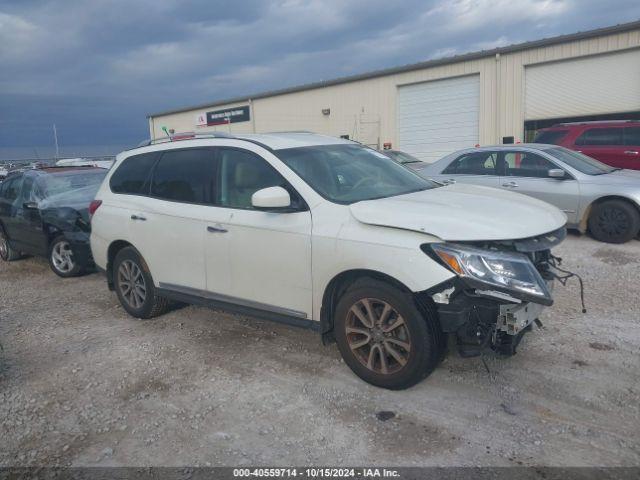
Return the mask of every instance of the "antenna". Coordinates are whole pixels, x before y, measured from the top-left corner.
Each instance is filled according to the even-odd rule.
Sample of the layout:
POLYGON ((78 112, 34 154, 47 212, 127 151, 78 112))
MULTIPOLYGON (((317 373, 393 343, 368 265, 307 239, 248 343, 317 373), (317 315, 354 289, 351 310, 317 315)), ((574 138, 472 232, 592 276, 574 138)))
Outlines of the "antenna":
POLYGON ((171 141, 172 139, 172 138, 166 126, 162 126, 162 130, 171 141))
POLYGON ((59 149, 57 133, 56 126, 57 125, 53 124, 53 129, 55 145, 56 157, 56 161, 59 157, 59 149))

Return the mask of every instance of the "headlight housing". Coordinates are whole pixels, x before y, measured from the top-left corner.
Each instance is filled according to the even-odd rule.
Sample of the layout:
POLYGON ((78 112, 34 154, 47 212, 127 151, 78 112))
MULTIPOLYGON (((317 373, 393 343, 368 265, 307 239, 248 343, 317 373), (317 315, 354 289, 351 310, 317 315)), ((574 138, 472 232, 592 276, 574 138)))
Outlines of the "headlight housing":
POLYGON ((435 258, 455 273, 468 285, 473 288, 484 289, 490 288, 498 291, 507 293, 518 299, 551 306, 553 300, 545 282, 529 258, 523 253, 488 250, 458 244, 446 243, 435 243, 422 246, 425 251, 430 250, 435 258))

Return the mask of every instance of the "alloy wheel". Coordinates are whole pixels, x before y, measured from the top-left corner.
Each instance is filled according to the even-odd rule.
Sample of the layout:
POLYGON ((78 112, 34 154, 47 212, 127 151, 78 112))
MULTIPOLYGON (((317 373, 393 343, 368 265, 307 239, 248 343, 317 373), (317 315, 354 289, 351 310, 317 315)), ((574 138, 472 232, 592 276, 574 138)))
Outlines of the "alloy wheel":
POLYGON ((8 249, 9 249, 8 245, 7 240, 3 234, 0 234, 0 258, 5 259, 8 257, 8 249))
POLYGON ((388 303, 374 298, 363 298, 356 302, 349 310, 345 324, 347 342, 355 357, 368 369, 378 374, 392 374, 402 369, 408 362, 412 346, 408 328, 402 316, 388 303))
POLYGON ((122 296, 131 308, 138 309, 142 307, 146 299, 146 286, 143 274, 141 269, 134 261, 126 259, 122 262, 118 269, 118 284, 120 292, 122 296))
POLYGON ((65 274, 70 272, 74 269, 75 265, 73 258, 73 254, 70 245, 67 241, 62 240, 55 244, 52 249, 51 257, 54 267, 60 272, 65 274))
POLYGON ((606 208, 600 212, 597 218, 598 225, 602 231, 608 235, 618 235, 625 234, 629 228, 629 220, 630 220, 625 212, 616 208, 606 208))

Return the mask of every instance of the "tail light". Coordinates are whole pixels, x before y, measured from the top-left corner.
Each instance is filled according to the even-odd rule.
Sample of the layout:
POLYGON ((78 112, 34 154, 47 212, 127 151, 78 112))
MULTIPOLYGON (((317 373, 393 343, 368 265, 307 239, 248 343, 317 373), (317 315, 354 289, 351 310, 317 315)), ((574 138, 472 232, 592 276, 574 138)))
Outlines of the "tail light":
POLYGON ((102 202, 101 200, 93 200, 90 204, 88 209, 89 217, 91 218, 100 206, 101 206, 102 202))

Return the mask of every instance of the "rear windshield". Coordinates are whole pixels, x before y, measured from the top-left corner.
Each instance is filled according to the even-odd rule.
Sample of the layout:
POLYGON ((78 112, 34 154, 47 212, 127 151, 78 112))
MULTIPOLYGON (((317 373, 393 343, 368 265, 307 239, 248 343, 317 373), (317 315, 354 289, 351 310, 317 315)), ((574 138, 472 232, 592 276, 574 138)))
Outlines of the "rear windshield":
POLYGON ((534 143, 550 144, 554 145, 558 145, 564 139, 568 132, 568 130, 550 130, 548 131, 542 131, 537 134, 534 140, 534 143))
POLYGON ((105 176, 109 171, 105 169, 92 169, 88 171, 75 170, 62 173, 58 173, 39 177, 37 181, 41 193, 46 197, 48 197, 87 187, 93 187, 96 192, 105 176))
POLYGON ((571 167, 587 175, 599 175, 609 173, 616 169, 584 154, 561 147, 555 147, 544 151, 562 161, 571 167))
POLYGON ((393 159, 402 164, 419 163, 422 161, 421 160, 407 153, 399 151, 393 151, 390 150, 382 152, 384 153, 393 159))

